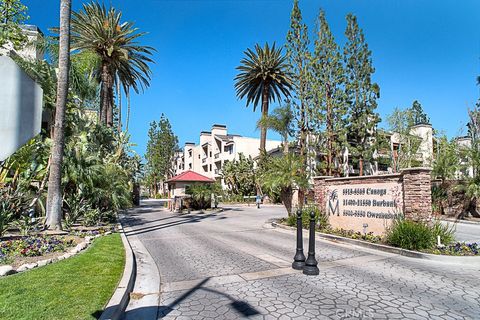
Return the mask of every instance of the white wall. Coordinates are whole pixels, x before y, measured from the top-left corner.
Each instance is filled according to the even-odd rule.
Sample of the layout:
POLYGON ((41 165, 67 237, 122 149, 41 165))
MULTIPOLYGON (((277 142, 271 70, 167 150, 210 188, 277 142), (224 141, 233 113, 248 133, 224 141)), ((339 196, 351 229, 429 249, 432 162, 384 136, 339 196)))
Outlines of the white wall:
POLYGON ((41 131, 41 127, 43 92, 40 86, 27 75, 10 57, 4 56, 0 56, 0 149, 0 161, 4 160, 41 131))

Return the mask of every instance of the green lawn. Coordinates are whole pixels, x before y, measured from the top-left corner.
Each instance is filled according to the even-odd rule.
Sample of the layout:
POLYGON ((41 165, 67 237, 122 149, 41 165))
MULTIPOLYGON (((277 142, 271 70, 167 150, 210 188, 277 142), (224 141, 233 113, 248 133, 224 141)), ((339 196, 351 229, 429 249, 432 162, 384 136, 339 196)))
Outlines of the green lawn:
POLYGON ((0 279, 0 319, 94 319, 99 316, 104 305, 108 302, 122 275, 124 266, 125 254, 120 235, 113 234, 96 239, 91 247, 84 252, 68 259, 50 265, 0 279))

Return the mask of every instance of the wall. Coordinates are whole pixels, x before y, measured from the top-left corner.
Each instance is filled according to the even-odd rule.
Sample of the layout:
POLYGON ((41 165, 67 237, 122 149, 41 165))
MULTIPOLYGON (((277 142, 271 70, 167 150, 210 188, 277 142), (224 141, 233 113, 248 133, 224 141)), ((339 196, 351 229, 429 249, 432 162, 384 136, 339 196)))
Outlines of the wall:
POLYGON ((0 161, 4 160, 32 138, 40 132, 41 128, 43 92, 40 86, 27 75, 10 57, 4 56, 0 56, 0 104, 1 108, 0 127, 1 146, 0 147, 0 161))
POLYGON ((321 210, 328 214, 331 227, 364 232, 372 232, 376 234, 383 234, 397 217, 403 216, 407 219, 417 221, 430 221, 432 216, 431 203, 431 184, 429 168, 412 168, 404 170, 398 174, 355 177, 348 178, 314 177, 314 187, 315 201, 321 210))

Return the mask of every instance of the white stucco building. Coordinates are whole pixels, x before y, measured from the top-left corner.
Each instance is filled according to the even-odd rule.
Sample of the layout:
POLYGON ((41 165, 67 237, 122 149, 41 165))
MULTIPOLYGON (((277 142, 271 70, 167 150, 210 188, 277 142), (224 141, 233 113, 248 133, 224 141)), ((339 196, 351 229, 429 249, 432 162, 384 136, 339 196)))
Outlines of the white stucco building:
MULTIPOLYGON (((199 145, 192 142, 186 142, 183 150, 177 153, 175 160, 175 175, 190 170, 213 179, 221 180, 221 171, 223 166, 226 161, 238 160, 241 153, 246 157, 256 158, 259 154, 260 139, 247 137, 228 133, 225 125, 214 124, 210 131, 201 131, 199 139, 199 145)), ((266 140, 266 150, 268 151, 281 146, 281 141, 271 140, 266 140)))

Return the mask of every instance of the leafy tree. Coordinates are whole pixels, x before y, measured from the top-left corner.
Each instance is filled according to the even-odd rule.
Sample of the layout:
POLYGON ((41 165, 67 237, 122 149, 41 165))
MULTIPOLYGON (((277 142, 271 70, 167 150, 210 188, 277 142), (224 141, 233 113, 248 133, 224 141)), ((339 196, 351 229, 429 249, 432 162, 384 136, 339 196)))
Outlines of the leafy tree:
POLYGON ((158 187, 159 183, 163 182, 173 175, 173 164, 175 153, 179 148, 177 136, 173 132, 169 120, 162 113, 160 120, 158 122, 154 121, 150 124, 150 128, 148 133, 149 139, 147 143, 147 150, 146 154, 147 166, 147 178, 150 182, 154 195, 158 193, 158 187))
POLYGON ((290 153, 280 157, 272 158, 266 171, 262 174, 261 178, 265 186, 266 186, 272 189, 280 189, 280 198, 286 209, 289 216, 292 214, 292 201, 294 188, 306 188, 308 185, 308 179, 303 168, 303 159, 297 155, 290 153))
POLYGON ((345 80, 345 75, 339 47, 335 42, 323 10, 321 10, 318 17, 318 27, 314 53, 312 60, 312 71, 315 104, 316 106, 314 116, 317 127, 324 128, 323 151, 327 153, 325 170, 327 175, 340 175, 340 164, 342 160, 342 153, 346 143, 346 126, 345 119, 347 108, 343 87, 345 80))
POLYGON ((133 22, 121 22, 122 14, 113 7, 108 9, 103 5, 94 2, 83 5, 83 10, 79 12, 73 12, 72 23, 72 49, 76 50, 92 52, 96 54, 100 62, 96 71, 101 82, 100 103, 100 121, 110 127, 113 126, 114 108, 114 95, 113 90, 116 78, 122 85, 126 93, 131 87, 137 93, 150 85, 151 71, 148 64, 153 62, 151 56, 154 49, 149 46, 143 46, 138 43, 138 39, 146 34, 134 27, 133 22))
MULTIPOLYGON (((282 96, 287 97, 291 94, 289 92, 292 86, 290 76, 286 70, 287 66, 285 57, 282 55, 281 48, 276 48, 275 44, 270 47, 267 42, 263 48, 256 43, 255 50, 247 49, 244 53, 246 57, 241 60, 241 65, 236 68, 240 72, 235 78, 235 84, 236 94, 239 99, 247 98, 246 105, 253 104, 253 111, 255 111, 258 104, 261 100, 261 111, 263 117, 267 116, 270 102, 280 100, 282 96)), ((265 151, 267 128, 261 127, 260 150, 265 151)))
POLYGON ((290 102, 286 101, 285 105, 277 107, 273 110, 272 114, 262 117, 257 123, 257 128, 267 128, 273 130, 281 135, 283 141, 284 153, 289 153, 289 143, 288 138, 294 135, 293 123, 294 117, 290 102))
POLYGON ((411 109, 412 115, 413 125, 426 124, 430 124, 430 120, 426 113, 424 111, 420 103, 416 100, 415 100, 412 105, 411 109))
POLYGON ((27 42, 27 38, 20 26, 29 18, 27 14, 27 7, 19 0, 2 0, 0 3, 0 47, 6 47, 9 43, 15 49, 22 49, 27 42))
POLYGON ((377 107, 377 100, 379 97, 380 90, 378 85, 372 81, 372 75, 375 70, 372 64, 371 52, 368 47, 363 32, 359 27, 355 16, 349 13, 346 18, 347 20, 347 27, 345 33, 347 40, 344 50, 344 55, 346 78, 345 90, 349 107, 347 116, 348 130, 349 150, 354 157, 359 159, 360 175, 363 175, 364 162, 371 160, 374 150, 374 142, 376 134, 376 126, 380 120, 378 115, 375 111, 377 107))
POLYGON ((238 160, 226 161, 222 169, 222 177, 230 192, 235 195, 250 196, 257 193, 256 192, 257 187, 256 183, 257 179, 256 178, 255 166, 254 161, 250 158, 245 157, 241 152, 238 160))
POLYGON ((69 83, 69 71, 70 63, 69 59, 70 53, 70 28, 71 0, 60 0, 60 29, 58 75, 54 133, 51 154, 51 160, 48 184, 47 209, 46 224, 47 228, 55 230, 62 230, 61 222, 62 218, 62 193, 61 186, 62 170, 64 147, 64 140, 65 116, 69 83))
POLYGON ((398 150, 394 150, 395 154, 392 154, 392 167, 396 173, 401 169, 416 166, 419 161, 418 154, 421 142, 421 138, 412 134, 411 132, 413 121, 413 113, 410 108, 403 110, 395 108, 391 115, 388 116, 389 129, 393 134, 393 138, 398 144, 398 150))
POLYGON ((456 140, 450 140, 444 135, 437 138, 436 155, 434 161, 433 160, 432 176, 441 179, 443 184, 447 180, 454 179, 457 173, 460 168, 460 163, 459 150, 456 140))

